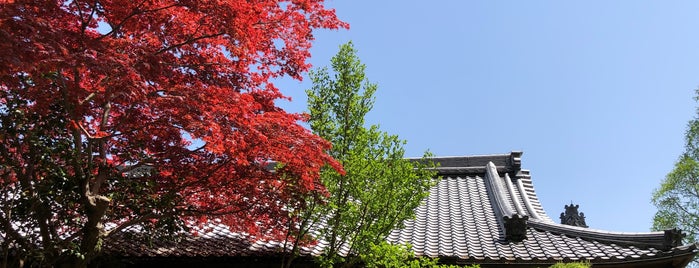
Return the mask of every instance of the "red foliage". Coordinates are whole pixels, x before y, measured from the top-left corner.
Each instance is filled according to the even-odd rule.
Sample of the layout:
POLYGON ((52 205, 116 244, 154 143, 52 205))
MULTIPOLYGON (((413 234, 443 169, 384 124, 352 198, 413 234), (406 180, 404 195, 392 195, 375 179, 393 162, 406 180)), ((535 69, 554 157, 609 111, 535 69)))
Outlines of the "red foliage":
MULTIPOLYGON (((0 112, 7 121, 0 121, 1 162, 8 163, 0 172, 2 185, 9 185, 17 181, 47 179, 46 170, 27 170, 27 162, 35 157, 28 137, 34 135, 69 144, 66 149, 52 151, 49 158, 53 166, 64 169, 67 177, 78 185, 74 188, 83 209, 89 206, 89 196, 108 196, 112 199, 103 221, 142 222, 172 214, 194 221, 205 220, 201 215, 214 215, 235 230, 262 235, 278 227, 292 196, 317 189, 319 168, 326 163, 341 167, 324 152, 330 145, 298 124, 302 115, 286 113, 273 102, 284 97, 269 79, 287 75, 298 79, 307 69, 313 28, 347 28, 321 0, 259 1, 174 0, 18 1, 0 4, 0 112), (153 172, 138 178, 120 176, 124 167, 148 166, 153 172), (271 160, 282 164, 288 178, 282 180, 268 169, 271 160), (13 125, 12 110, 20 110, 27 122, 13 125), (154 200, 154 206, 143 200, 154 200)), ((62 212, 85 213, 56 201, 54 208, 62 212)))

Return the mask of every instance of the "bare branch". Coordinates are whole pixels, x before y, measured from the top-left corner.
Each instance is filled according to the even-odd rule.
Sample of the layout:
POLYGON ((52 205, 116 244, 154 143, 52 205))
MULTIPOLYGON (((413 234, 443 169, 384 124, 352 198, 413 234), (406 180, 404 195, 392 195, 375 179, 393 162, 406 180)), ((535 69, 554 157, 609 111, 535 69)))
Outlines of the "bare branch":
POLYGON ((89 94, 86 98, 80 101, 79 102, 80 106, 81 105, 89 101, 97 95, 93 92, 94 93, 89 94))

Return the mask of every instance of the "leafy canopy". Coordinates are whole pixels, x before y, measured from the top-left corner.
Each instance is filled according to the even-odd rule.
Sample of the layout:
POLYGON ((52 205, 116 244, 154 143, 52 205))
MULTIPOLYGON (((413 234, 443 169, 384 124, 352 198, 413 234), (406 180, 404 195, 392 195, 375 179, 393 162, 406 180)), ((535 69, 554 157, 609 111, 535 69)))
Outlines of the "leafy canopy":
POLYGON ((274 104, 275 100, 285 98, 269 79, 281 76, 299 77, 310 67, 307 62, 314 29, 347 27, 319 0, 270 1, 152 0, 135 1, 115 0, 60 1, 3 1, 0 5, 0 151, 0 223, 3 247, 18 246, 17 256, 50 265, 73 259, 88 261, 97 255, 105 238, 136 223, 145 231, 170 233, 189 225, 206 224, 212 216, 236 231, 242 231, 258 238, 280 236, 286 223, 279 221, 290 210, 279 204, 289 204, 301 194, 320 191, 319 170, 327 163, 340 170, 340 166, 323 151, 331 145, 296 123, 304 117, 286 112, 274 104), (272 160, 284 164, 279 173, 289 174, 282 179, 268 169, 272 160))
MULTIPOLYGON (((393 245, 383 241, 381 244, 375 245, 371 244, 371 251, 362 255, 361 257, 367 268, 402 268, 406 267, 415 268, 480 268, 479 264, 469 265, 458 265, 438 264, 438 258, 420 257, 415 258, 411 245, 393 245)), ((570 267, 573 268, 579 268, 577 267, 570 267)))
MULTIPOLYGON (((680 228, 687 234, 686 238, 688 243, 692 243, 696 242, 699 235, 699 109, 697 109, 697 117, 689 121, 685 136, 685 150, 676 163, 674 168, 661 183, 660 187, 653 191, 652 202, 659 209, 654 216, 652 230, 664 230, 674 228, 680 228)), ((695 100, 699 101, 699 88, 696 92, 697 96, 695 100)))
POLYGON ((321 177, 329 195, 319 201, 326 205, 315 207, 313 212, 305 216, 312 218, 311 223, 324 222, 319 231, 319 238, 328 243, 322 262, 328 265, 339 261, 349 265, 358 260, 352 259, 372 250, 371 246, 381 244, 393 229, 401 227, 404 221, 414 216, 414 210, 427 195, 430 187, 434 185, 434 172, 428 169, 427 160, 413 161, 404 158, 404 140, 380 130, 377 125, 365 126, 365 117, 373 107, 377 85, 369 82, 365 77, 365 65, 360 62, 351 42, 341 46, 337 55, 332 58, 331 62, 333 73, 324 68, 309 73, 314 86, 307 91, 310 115, 309 123, 313 132, 331 142, 334 146, 327 152, 343 165, 345 174, 329 168, 323 169, 321 177), (344 259, 339 256, 351 256, 344 259))

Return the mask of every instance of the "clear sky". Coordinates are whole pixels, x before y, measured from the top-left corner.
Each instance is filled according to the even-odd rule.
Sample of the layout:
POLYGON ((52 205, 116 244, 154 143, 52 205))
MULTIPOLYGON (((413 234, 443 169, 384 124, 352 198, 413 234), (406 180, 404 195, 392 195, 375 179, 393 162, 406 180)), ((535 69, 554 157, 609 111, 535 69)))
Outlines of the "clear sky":
MULTIPOLYGON (((523 150, 523 167, 531 171, 537 193, 548 215, 556 220, 566 204, 577 203, 592 228, 614 231, 643 232, 650 229, 655 208, 650 202, 652 192, 669 171, 683 150, 685 125, 695 114, 694 90, 699 86, 699 1, 436 1, 334 1, 328 2, 342 19, 350 24, 350 30, 317 32, 311 61, 314 66, 326 66, 341 44, 351 40, 358 50, 359 57, 367 66, 367 77, 379 85, 374 109, 368 117, 369 123, 379 124, 383 130, 407 140, 407 156, 419 156, 427 149, 440 156, 507 153, 514 150, 523 150)), ((291 111, 305 111, 305 90, 311 86, 308 78, 302 82, 284 80, 277 84, 293 101, 281 105, 291 111)))

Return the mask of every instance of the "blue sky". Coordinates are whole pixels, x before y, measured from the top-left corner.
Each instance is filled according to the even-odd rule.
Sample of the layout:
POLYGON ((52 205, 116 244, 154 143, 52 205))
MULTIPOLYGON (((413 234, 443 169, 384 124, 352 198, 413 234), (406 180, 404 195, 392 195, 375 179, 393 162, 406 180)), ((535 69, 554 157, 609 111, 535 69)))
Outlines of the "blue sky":
MULTIPOLYGON (((380 125, 383 130, 407 140, 407 156, 419 156, 427 149, 440 156, 507 153, 514 150, 523 150, 523 168, 531 170, 537 193, 550 217, 557 219, 565 204, 577 203, 592 228, 616 231, 641 232, 649 230, 655 208, 650 202, 652 192, 670 170, 683 149, 685 125, 695 114, 694 92, 699 82, 699 1, 360 1, 335 1, 327 2, 337 10, 339 17, 350 24, 350 30, 317 32, 311 61, 315 67, 326 66, 341 44, 351 40, 367 70, 367 78, 379 85, 374 109, 368 116, 368 123, 380 125)), ((284 80, 276 84, 294 101, 280 104, 290 111, 305 111, 305 90, 311 86, 307 77, 303 82, 284 80)))

